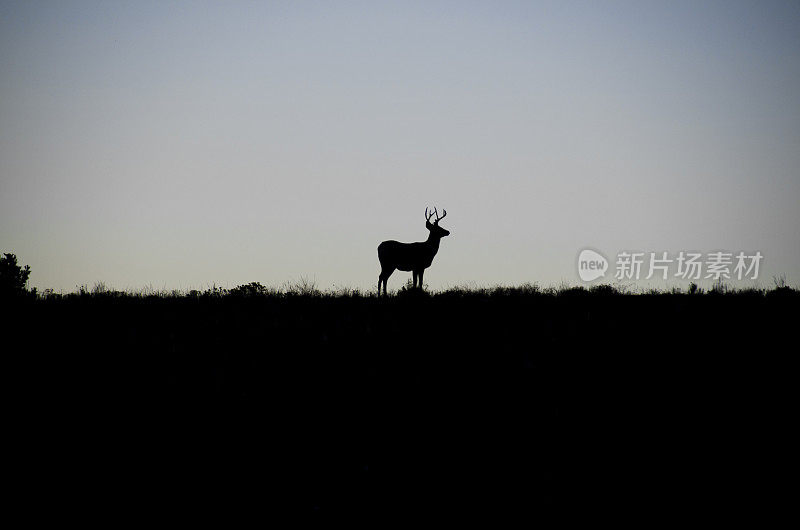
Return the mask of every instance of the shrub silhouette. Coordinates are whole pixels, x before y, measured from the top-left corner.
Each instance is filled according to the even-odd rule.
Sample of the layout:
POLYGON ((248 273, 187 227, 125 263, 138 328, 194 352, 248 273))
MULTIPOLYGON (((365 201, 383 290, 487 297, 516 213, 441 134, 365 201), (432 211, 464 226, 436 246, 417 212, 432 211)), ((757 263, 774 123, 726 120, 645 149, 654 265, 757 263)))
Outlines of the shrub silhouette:
POLYGON ((228 294, 232 296, 244 297, 263 296, 268 294, 268 289, 259 282, 252 282, 248 284, 242 284, 230 290, 228 294))
POLYGON ((5 253, 0 259, 0 297, 8 297, 19 296, 26 292, 26 287, 31 271, 28 265, 23 268, 18 265, 16 255, 9 253, 5 253))
POLYGON ((591 287, 589 290, 591 293, 599 295, 619 295, 620 293, 613 285, 605 284, 599 284, 591 287))

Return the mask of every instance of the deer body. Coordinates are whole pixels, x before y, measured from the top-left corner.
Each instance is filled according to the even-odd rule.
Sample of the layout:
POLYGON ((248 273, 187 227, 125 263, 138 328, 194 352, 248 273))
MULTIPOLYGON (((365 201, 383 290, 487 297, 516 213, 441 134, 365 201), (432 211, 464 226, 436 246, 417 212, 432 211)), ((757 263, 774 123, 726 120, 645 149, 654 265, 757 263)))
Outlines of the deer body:
POLYGON ((378 256, 381 264, 394 264, 394 268, 398 270, 408 272, 428 268, 432 263, 433 259, 438 251, 439 243, 438 239, 432 242, 430 237, 426 242, 404 243, 392 240, 386 241, 378 245, 378 256))
POLYGON ((438 226, 438 222, 446 216, 446 210, 442 210, 444 214, 440 219, 435 209, 437 219, 431 225, 430 220, 433 214, 429 216, 426 208, 426 226, 430 232, 428 239, 424 242, 404 243, 393 240, 384 241, 378 247, 378 255, 382 270, 379 276, 378 287, 379 296, 382 283, 385 296, 387 287, 387 281, 395 269, 413 273, 413 286, 422 288, 424 269, 429 268, 438 251, 441 238, 449 235, 449 231, 438 226))

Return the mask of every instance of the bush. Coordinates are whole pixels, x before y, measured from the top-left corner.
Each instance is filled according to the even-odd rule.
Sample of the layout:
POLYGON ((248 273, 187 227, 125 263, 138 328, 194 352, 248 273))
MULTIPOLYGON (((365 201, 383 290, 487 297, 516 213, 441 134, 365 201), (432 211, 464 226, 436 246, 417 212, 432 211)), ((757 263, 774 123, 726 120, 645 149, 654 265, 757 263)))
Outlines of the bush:
POLYGON ((250 282, 252 283, 240 285, 228 291, 228 294, 232 296, 246 297, 261 296, 268 294, 268 289, 258 282, 250 282))
POLYGON ((621 294, 613 285, 607 284, 600 284, 590 287, 589 290, 590 292, 597 295, 617 295, 621 294))
POLYGON ((0 297, 10 297, 19 296, 25 293, 27 284, 31 271, 28 265, 23 268, 17 264, 17 258, 14 254, 6 253, 0 259, 0 297))

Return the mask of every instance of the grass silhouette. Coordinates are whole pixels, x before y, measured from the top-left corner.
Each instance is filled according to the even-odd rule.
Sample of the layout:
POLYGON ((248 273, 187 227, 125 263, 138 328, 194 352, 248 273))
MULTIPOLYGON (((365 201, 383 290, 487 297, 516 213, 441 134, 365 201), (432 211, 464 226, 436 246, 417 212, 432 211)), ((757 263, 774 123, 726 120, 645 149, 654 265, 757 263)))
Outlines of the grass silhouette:
POLYGON ((433 513, 471 515, 511 514, 529 521, 588 509, 622 513, 669 508, 673 513, 721 509, 738 499, 767 494, 771 476, 752 460, 776 458, 793 385, 783 344, 792 337, 800 293, 792 288, 626 292, 613 286, 542 288, 535 284, 426 291, 402 289, 386 299, 354 289, 322 291, 306 280, 273 289, 254 282, 229 289, 121 292, 100 284, 63 295, 49 291, 7 302, 5 322, 10 333, 5 352, 12 394, 32 458, 24 476, 79 476, 94 483, 93 498, 108 500, 142 491, 172 500, 256 502, 274 509, 308 516, 341 515, 378 521, 433 513))

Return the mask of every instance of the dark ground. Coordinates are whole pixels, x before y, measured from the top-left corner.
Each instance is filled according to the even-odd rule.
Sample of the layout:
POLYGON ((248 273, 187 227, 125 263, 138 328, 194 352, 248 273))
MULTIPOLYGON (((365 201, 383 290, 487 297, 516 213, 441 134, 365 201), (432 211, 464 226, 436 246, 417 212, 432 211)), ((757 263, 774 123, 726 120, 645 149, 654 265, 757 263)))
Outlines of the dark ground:
POLYGON ((489 294, 452 292, 429 297, 409 295, 388 298, 289 296, 148 298, 102 295, 4 302, 4 378, 8 392, 6 437, 14 443, 7 453, 17 501, 63 513, 133 517, 163 508, 186 515, 255 513, 266 522, 280 512, 303 517, 345 516, 379 523, 402 517, 516 517, 531 522, 579 518, 654 521, 757 513, 766 518, 789 494, 780 481, 792 472, 786 458, 796 417, 793 358, 796 354, 798 293, 787 289, 773 293, 621 295, 569 291, 553 294, 512 291, 489 294))

